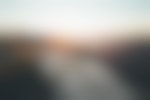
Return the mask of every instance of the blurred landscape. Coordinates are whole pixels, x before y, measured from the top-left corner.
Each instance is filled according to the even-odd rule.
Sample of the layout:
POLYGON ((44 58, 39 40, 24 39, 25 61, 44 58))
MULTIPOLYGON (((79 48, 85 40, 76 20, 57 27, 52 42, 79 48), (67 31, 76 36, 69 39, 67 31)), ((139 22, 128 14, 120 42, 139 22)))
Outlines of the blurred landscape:
POLYGON ((0 3, 0 59, 0 100, 149 100, 150 98, 150 22, 149 17, 150 13, 149 2, 148 0, 88 0, 87 1, 83 0, 48 0, 36 0, 25 0, 27 1, 19 0, 1 0, 0 3))

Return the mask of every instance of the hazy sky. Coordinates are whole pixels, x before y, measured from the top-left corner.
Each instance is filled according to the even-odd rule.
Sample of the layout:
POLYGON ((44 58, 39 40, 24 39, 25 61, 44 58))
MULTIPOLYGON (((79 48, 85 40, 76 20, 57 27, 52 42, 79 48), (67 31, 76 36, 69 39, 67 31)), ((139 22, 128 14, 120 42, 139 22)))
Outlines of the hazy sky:
POLYGON ((112 28, 116 26, 125 25, 135 24, 135 25, 141 21, 148 20, 149 15, 150 11, 149 0, 0 0, 0 8, 1 14, 0 18, 1 24, 7 23, 12 24, 19 23, 23 23, 34 27, 43 29, 52 28, 61 29, 76 30, 99 29, 112 28))

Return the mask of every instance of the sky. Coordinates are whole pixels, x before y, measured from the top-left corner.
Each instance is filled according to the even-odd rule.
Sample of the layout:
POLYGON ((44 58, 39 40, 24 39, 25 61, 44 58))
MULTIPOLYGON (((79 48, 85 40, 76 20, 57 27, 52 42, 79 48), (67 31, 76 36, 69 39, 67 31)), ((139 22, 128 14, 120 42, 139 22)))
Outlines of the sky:
POLYGON ((143 26, 142 25, 149 21, 150 9, 150 4, 149 0, 0 0, 0 10, 1 14, 0 19, 1 27, 6 25, 14 26, 25 25, 31 28, 38 30, 60 30, 71 31, 77 33, 84 33, 101 30, 108 30, 129 27, 136 27, 139 25, 143 26))

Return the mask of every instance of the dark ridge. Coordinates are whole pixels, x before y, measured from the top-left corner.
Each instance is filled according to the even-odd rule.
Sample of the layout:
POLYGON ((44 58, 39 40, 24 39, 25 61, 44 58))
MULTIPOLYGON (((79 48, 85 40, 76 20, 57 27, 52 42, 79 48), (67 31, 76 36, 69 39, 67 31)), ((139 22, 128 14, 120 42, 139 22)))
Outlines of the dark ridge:
POLYGON ((53 84, 49 84, 50 90, 49 89, 44 82, 40 79, 35 71, 36 63, 31 61, 32 62, 24 62, 16 57, 16 56, 13 50, 14 50, 14 47, 12 41, 1 41, 0 44, 0 100, 56 100, 54 99, 55 97, 54 86, 53 84))
POLYGON ((131 44, 130 45, 126 53, 122 53, 122 55, 119 55, 118 59, 116 59, 115 64, 116 65, 117 65, 118 70, 124 78, 125 78, 136 88, 140 95, 139 100, 149 100, 150 98, 149 94, 150 92, 150 42, 146 41, 148 42, 143 41, 145 42, 139 42, 131 44))

